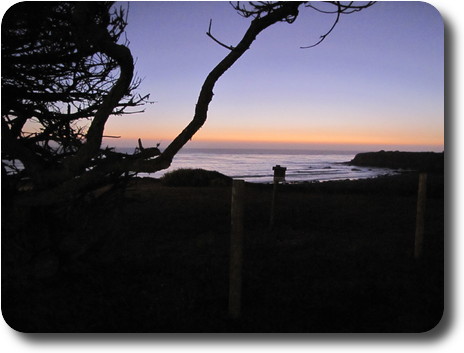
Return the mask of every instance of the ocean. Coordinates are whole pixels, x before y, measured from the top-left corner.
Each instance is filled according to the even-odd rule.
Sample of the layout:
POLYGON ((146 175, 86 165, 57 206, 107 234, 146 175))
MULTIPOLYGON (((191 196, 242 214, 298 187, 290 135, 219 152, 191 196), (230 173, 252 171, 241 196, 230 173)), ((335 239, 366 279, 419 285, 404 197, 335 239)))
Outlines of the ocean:
MULTIPOLYGON (((235 179, 242 179, 248 182, 263 183, 271 183, 273 179, 273 166, 278 165, 286 168, 286 182, 290 183, 338 180, 352 180, 370 178, 395 173, 392 169, 350 166, 345 163, 353 159, 357 152, 335 151, 274 150, 254 149, 183 149, 175 157, 170 168, 153 174, 140 173, 139 176, 159 178, 167 172, 182 168, 199 168, 217 171, 235 179)), ((132 153, 134 149, 119 149, 123 152, 132 153)))

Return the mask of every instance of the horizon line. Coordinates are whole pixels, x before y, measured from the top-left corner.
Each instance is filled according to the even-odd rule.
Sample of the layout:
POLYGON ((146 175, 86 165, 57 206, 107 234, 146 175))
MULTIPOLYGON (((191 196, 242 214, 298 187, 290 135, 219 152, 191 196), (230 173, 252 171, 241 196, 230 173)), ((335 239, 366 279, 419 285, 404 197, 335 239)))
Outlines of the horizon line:
MULTIPOLYGON (((259 141, 205 140, 190 140, 182 149, 255 149, 270 150, 268 149, 281 150, 308 150, 331 151, 348 151, 352 152, 389 150, 390 151, 398 151, 403 150, 405 151, 444 152, 445 148, 444 144, 429 144, 425 143, 421 144, 393 143, 334 143, 300 142, 264 141, 259 141)), ((104 139, 102 144, 114 147, 125 148, 137 147, 137 139, 129 138, 123 139, 104 139)), ((168 146, 170 142, 163 139, 142 139, 144 147, 151 147, 155 146, 159 143, 161 143, 160 149, 162 150, 168 146), (166 141, 166 145, 164 145, 163 141, 166 141)))

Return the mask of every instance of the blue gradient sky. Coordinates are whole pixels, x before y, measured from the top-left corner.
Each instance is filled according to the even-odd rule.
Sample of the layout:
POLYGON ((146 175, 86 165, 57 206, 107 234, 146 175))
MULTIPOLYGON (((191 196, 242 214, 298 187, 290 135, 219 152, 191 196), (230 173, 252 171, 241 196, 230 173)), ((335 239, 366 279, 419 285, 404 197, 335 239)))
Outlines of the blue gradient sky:
MULTIPOLYGON (((330 28, 334 17, 303 8, 294 24, 279 23, 263 32, 248 51, 217 83, 214 98, 210 105, 208 120, 187 147, 269 147, 362 150, 385 149, 442 151, 444 142, 444 36, 441 16, 434 7, 424 2, 380 2, 361 12, 343 16, 332 34, 320 45, 311 49, 302 49, 298 47, 313 44, 330 28)), ((191 121, 200 88, 207 74, 227 53, 227 49, 219 46, 206 36, 209 20, 213 20, 212 34, 232 46, 239 41, 249 23, 232 9, 228 2, 130 2, 127 32, 138 75, 144 79, 139 92, 150 93, 154 104, 147 106, 143 114, 110 118, 105 134, 122 136, 121 140, 105 140, 106 144, 134 146, 137 137, 142 137, 147 147, 158 142, 164 147, 191 121)))

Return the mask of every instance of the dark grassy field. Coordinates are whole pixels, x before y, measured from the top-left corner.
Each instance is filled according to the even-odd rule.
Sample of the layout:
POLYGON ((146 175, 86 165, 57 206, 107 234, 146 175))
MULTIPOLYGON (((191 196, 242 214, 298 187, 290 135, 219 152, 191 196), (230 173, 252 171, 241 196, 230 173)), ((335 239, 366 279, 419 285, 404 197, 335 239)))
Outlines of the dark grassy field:
POLYGON ((413 257, 418 174, 409 174, 368 180, 278 186, 275 227, 269 231, 269 220, 272 185, 246 184, 242 316, 236 321, 228 320, 228 270, 229 262, 231 186, 191 187, 168 187, 152 179, 136 179, 125 190, 112 190, 94 199, 79 200, 72 204, 53 208, 35 207, 2 208, 2 311, 7 322, 15 329, 27 332, 422 332, 433 328, 439 321, 443 312, 444 217, 443 175, 429 175, 423 257, 417 262, 413 257))

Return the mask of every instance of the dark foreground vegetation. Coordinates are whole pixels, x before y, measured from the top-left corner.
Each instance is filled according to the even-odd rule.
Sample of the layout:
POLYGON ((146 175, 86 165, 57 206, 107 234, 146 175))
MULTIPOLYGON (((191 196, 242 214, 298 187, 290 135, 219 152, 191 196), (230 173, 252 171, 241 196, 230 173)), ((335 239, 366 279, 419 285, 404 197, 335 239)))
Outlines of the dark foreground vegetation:
POLYGON ((400 175, 367 180, 287 185, 279 185, 274 230, 268 230, 272 185, 246 184, 242 317, 235 322, 227 318, 231 185, 169 187, 154 179, 133 179, 125 188, 105 189, 69 204, 51 207, 28 206, 20 203, 22 194, 18 195, 16 207, 2 207, 2 310, 5 319, 16 330, 28 332, 420 332, 430 330, 441 320, 444 298, 444 199, 442 174, 429 174, 423 256, 417 262, 413 256, 418 175, 414 172, 400 175))

